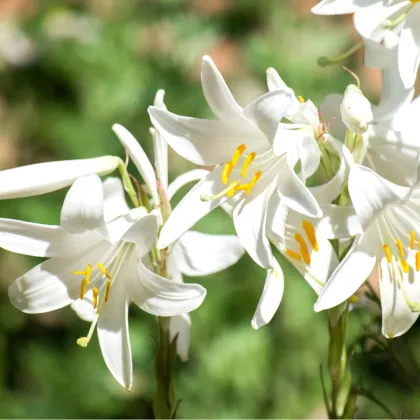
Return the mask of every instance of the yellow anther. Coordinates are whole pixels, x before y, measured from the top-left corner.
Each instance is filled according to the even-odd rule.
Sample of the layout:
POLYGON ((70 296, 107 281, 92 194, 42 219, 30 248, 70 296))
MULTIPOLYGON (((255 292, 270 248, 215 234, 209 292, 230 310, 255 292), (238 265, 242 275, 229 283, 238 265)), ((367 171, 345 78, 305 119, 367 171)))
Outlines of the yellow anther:
POLYGON ((235 167, 240 157, 243 153, 245 151, 246 147, 244 144, 241 144, 235 151, 232 157, 231 163, 233 168, 234 167, 235 167))
POLYGON ((256 153, 255 152, 251 152, 246 158, 243 164, 241 175, 243 179, 246 175, 247 170, 252 161, 255 159, 256 155, 256 153))
POLYGON ((72 273, 76 275, 85 275, 86 277, 86 284, 89 284, 91 279, 91 272, 92 268, 91 264, 88 264, 86 270, 84 271, 73 271, 72 273))
POLYGON ((400 262, 403 270, 406 273, 410 272, 409 271, 409 266, 406 260, 402 259, 400 262))
POLYGON ((233 168, 233 164, 230 162, 229 162, 225 164, 222 174, 222 180, 223 184, 227 184, 233 168))
POLYGON ((93 290, 93 308, 96 309, 98 301, 98 298, 99 292, 98 288, 94 287, 93 290))
POLYGON ((111 283, 112 282, 108 281, 106 287, 105 302, 107 302, 109 298, 109 295, 111 287, 111 283))
POLYGON ((111 276, 105 268, 101 263, 97 263, 97 265, 101 272, 109 279, 113 278, 111 276))
POLYGON ((254 176, 248 186, 247 185, 246 194, 248 196, 250 194, 256 183, 260 178, 262 174, 261 170, 260 172, 259 170, 254 176))
POLYGON ((301 259, 301 256, 296 252, 292 250, 288 249, 286 249, 286 254, 290 257, 298 261, 302 260, 301 259))
POLYGON ((411 235, 410 240, 411 238, 410 242, 410 245, 411 249, 414 249, 415 245, 415 238, 416 236, 415 231, 412 231, 410 237, 411 235))
POLYGON ((358 296, 356 295, 352 295, 348 300, 350 301, 348 302, 355 304, 359 302, 360 300, 358 296))
POLYGON ((88 283, 86 278, 84 278, 81 283, 80 298, 82 300, 83 300, 86 292, 86 287, 88 283))
POLYGON ((416 252, 416 257, 415 255, 416 261, 416 271, 418 272, 420 269, 420 252, 416 252))
POLYGON ((317 240, 315 231, 313 225, 309 222, 305 220, 302 220, 302 226, 314 251, 318 253, 319 247, 317 240))
POLYGON ((404 253, 404 251, 402 243, 400 239, 397 239, 396 242, 399 252, 401 260, 405 258, 404 253))
POLYGON ((305 100, 302 96, 298 96, 297 99, 298 99, 300 103, 304 103, 305 101, 305 100))
POLYGON ((226 193, 226 196, 229 197, 233 197, 233 196, 237 190, 239 186, 238 181, 232 181, 229 185, 229 187, 226 193))
POLYGON ((306 244, 304 239, 299 233, 295 233, 294 238, 295 236, 295 240, 299 243, 300 247, 300 252, 305 263, 309 265, 311 262, 311 260, 309 252, 306 244))
POLYGON ((391 254, 389 246, 386 244, 384 244, 383 247, 385 254, 388 263, 391 263, 392 259, 391 261, 391 254))

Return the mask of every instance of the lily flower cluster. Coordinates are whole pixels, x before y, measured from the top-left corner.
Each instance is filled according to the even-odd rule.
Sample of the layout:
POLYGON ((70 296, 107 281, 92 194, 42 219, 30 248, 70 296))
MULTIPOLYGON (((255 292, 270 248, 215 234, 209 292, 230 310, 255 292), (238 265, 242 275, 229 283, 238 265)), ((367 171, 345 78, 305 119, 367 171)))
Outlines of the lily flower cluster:
MULTIPOLYGON (((387 69, 381 101, 374 107, 364 96, 359 83, 349 85, 343 94, 332 94, 317 108, 313 102, 295 95, 273 67, 267 70, 267 92, 243 108, 237 103, 213 61, 207 56, 203 58, 201 76, 204 95, 216 119, 208 120, 178 115, 167 110, 163 100, 163 91, 158 92, 150 112, 155 161, 150 161, 140 144, 128 130, 117 124, 112 128, 141 176, 129 175, 126 162, 115 156, 69 161, 41 163, 0 172, 0 199, 9 199, 43 194, 69 187, 62 209, 60 226, 35 224, 17 220, 0 219, 0 246, 8 251, 47 259, 14 281, 9 290, 9 297, 15 307, 27 313, 49 312, 69 305, 81 318, 92 323, 87 334, 76 341, 82 347, 87 347, 96 329, 104 359, 112 375, 127 389, 132 388, 133 376, 128 326, 128 306, 132 302, 147 313, 161 317, 170 317, 170 336, 176 340, 178 354, 185 361, 188 357, 191 320, 188 314, 203 302, 207 291, 199 284, 183 283, 183 275, 197 277, 217 272, 235 264, 245 252, 268 274, 251 324, 256 330, 271 321, 281 303, 285 279, 281 266, 273 252, 273 247, 292 263, 318 296, 314 307, 316 311, 332 308, 350 299, 377 267, 379 271, 384 336, 396 337, 409 329, 420 313, 420 207, 418 119, 418 99, 413 100, 413 88, 404 89, 408 78, 396 71, 387 69), (190 230, 201 218, 221 206, 233 222, 237 235, 212 235, 190 230), (168 183, 168 145, 187 160, 212 170, 197 168, 179 176, 172 183, 168 183), (172 211, 171 197, 184 185, 198 181, 172 211), (107 176, 119 169, 120 177, 107 176)), ((416 2, 397 2, 406 15, 392 16, 400 21, 387 29, 404 41, 405 25, 409 27, 417 12, 416 2)), ((340 1, 324 0, 315 10, 319 12, 352 12, 353 8, 339 9, 340 1)), ((370 7, 358 7, 357 13, 367 13, 379 3, 372 0, 370 7)))

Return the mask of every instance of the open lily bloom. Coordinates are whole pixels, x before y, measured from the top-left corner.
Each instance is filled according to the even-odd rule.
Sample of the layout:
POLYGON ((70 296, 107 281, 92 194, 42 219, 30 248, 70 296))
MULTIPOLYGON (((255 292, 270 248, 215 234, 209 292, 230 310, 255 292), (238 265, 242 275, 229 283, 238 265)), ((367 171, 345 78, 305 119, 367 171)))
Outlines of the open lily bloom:
MULTIPOLYGON (((234 203, 233 218, 237 234, 248 253, 260 265, 265 268, 272 268, 273 261, 271 249, 265 234, 266 213, 272 196, 279 194, 287 205, 305 214, 317 216, 322 214, 316 200, 293 169, 300 158, 298 148, 282 147, 288 140, 278 136, 279 121, 284 117, 292 101, 292 92, 288 89, 278 89, 263 95, 243 110, 234 99, 221 75, 209 57, 203 57, 202 84, 207 103, 220 120, 205 120, 179 116, 156 107, 148 108, 154 126, 180 155, 197 164, 204 165, 218 165, 211 173, 194 187, 174 210, 162 230, 158 246, 163 249, 173 242, 205 215, 228 200, 234 203)), ((305 167, 316 166, 310 161, 305 167)))
MULTIPOLYGON (((236 263, 245 252, 237 237, 233 235, 212 235, 195 231, 187 231, 168 249, 167 260, 167 269, 169 277, 174 281, 183 282, 183 274, 194 277, 210 275, 225 269, 236 263)), ((168 206, 170 212, 170 201, 179 189, 191 182, 200 180, 207 175, 208 171, 201 169, 192 170, 181 175, 168 185, 168 167, 167 144, 158 131, 152 130, 154 144, 156 175, 150 162, 137 141, 129 131, 120 125, 116 124, 113 129, 128 152, 134 163, 142 174, 153 197, 159 197, 153 203, 160 202, 162 207, 168 206), (155 179, 157 174, 159 180, 155 179)), ((190 338, 191 319, 186 312, 172 317, 170 321, 170 333, 172 338, 177 337, 177 353, 183 361, 187 361, 190 338)), ((164 110, 163 96, 165 92, 159 91, 156 96, 155 103, 164 110)))
POLYGON ((109 178, 104 183, 95 175, 87 175, 76 180, 70 189, 64 202, 61 215, 61 226, 40 225, 13 220, 0 219, 0 246, 10 251, 28 255, 50 258, 16 280, 9 288, 9 297, 14 306, 27 313, 40 313, 52 311, 71 304, 85 319, 89 318, 86 306, 95 310, 88 336, 79 339, 78 344, 86 348, 96 327, 103 356, 108 368, 119 383, 128 389, 132 386, 132 364, 128 328, 128 305, 131 301, 150 314, 161 316, 174 316, 194 310, 202 303, 206 293, 205 289, 195 284, 184 284, 166 279, 152 272, 147 265, 147 255, 156 241, 159 226, 157 216, 140 207, 130 211, 125 201, 121 182, 116 178, 109 178))
POLYGON ((380 289, 383 317, 383 334, 389 338, 398 336, 407 331, 419 316, 420 306, 420 250, 417 242, 420 229, 419 207, 420 203, 420 191, 418 187, 412 188, 399 186, 386 180, 367 167, 356 165, 350 170, 349 181, 349 191, 353 205, 362 227, 364 233, 357 235, 351 248, 344 259, 333 273, 315 305, 315 310, 319 311, 333 307, 348 299, 358 289, 371 273, 377 263, 380 270, 380 289))
POLYGON ((411 88, 414 84, 420 61, 420 7, 417 0, 393 0, 389 1, 375 0, 323 0, 312 9, 313 13, 326 15, 345 14, 354 13, 354 20, 356 28, 369 43, 383 44, 389 48, 398 43, 398 68, 405 88, 411 88))
MULTIPOLYGON (((412 99, 413 91, 402 91, 392 88, 384 90, 378 106, 372 106, 374 118, 363 137, 366 145, 366 153, 362 163, 370 167, 382 176, 395 183, 402 185, 412 185, 417 175, 418 158, 420 151, 420 145, 418 141, 418 133, 420 129, 420 123, 418 117, 420 110, 420 98, 412 99)), ((346 128, 339 115, 339 107, 344 95, 338 94, 330 94, 319 108, 324 118, 332 121, 330 132, 336 137, 344 141, 346 128)), ((392 81, 398 79, 395 72, 393 76, 389 75, 389 83, 383 86, 392 87, 392 81)))

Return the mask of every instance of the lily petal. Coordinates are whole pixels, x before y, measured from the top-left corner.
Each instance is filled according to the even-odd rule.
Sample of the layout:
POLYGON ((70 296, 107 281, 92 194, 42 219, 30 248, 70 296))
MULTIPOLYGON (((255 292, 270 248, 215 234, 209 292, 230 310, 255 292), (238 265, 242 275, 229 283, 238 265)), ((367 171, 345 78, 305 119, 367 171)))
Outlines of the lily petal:
POLYGON ((124 287, 124 282, 118 281, 113 285, 109 299, 103 307, 98 320, 97 331, 102 354, 106 364, 111 373, 118 382, 128 390, 131 390, 133 382, 132 361, 131 347, 130 345, 128 323, 128 304, 126 298, 124 287))
POLYGON ((247 148, 258 153, 268 148, 269 144, 266 138, 258 129, 249 124, 244 118, 242 124, 235 124, 231 122, 220 120, 209 120, 179 116, 170 112, 159 109, 155 107, 149 107, 149 113, 153 124, 173 149, 184 158, 198 165, 215 165, 224 162, 230 161, 232 155, 239 145, 245 144, 247 148))
POLYGON ((140 144, 130 132, 124 127, 118 124, 115 124, 111 127, 119 139, 124 148, 128 151, 129 155, 137 169, 141 175, 151 194, 155 204, 159 204, 159 196, 157 188, 156 177, 153 167, 149 159, 140 144))
POLYGON ((284 276, 281 268, 277 261, 273 258, 273 268, 268 270, 264 288, 251 324, 254 329, 258 329, 269 323, 275 314, 281 302, 284 289, 284 276))
POLYGON ((242 108, 237 104, 221 74, 212 60, 209 56, 204 56, 202 60, 201 81, 204 95, 209 106, 215 115, 221 120, 234 119, 239 119, 239 115, 242 111, 242 108))
POLYGON ((134 302, 143 310, 153 315, 160 316, 174 316, 190 312, 200 306, 206 295, 206 289, 197 284, 191 284, 181 283, 166 279, 152 272, 139 260, 137 266, 138 278, 132 284, 130 292, 130 296, 134 302))
POLYGON ((187 172, 177 177, 169 186, 167 192, 168 200, 171 200, 178 190, 189 183, 195 181, 201 180, 205 177, 211 172, 205 169, 194 169, 187 172))
POLYGON ((334 307, 343 302, 355 293, 368 277, 371 273, 376 262, 376 256, 370 252, 367 245, 364 241, 366 234, 355 238, 352 246, 347 254, 340 264, 332 274, 326 285, 315 304, 314 309, 317 312, 334 307))
POLYGON ((101 176, 112 172, 117 168, 120 161, 119 157, 109 156, 105 156, 97 158, 51 162, 36 164, 0 171, 0 199, 9 199, 36 196, 58 190, 69 186, 78 178, 84 175, 95 173, 101 176))
POLYGON ((188 361, 188 357, 190 342, 191 319, 188 314, 183 314, 172 317, 171 316, 169 328, 170 338, 171 341, 177 337, 177 345, 176 347, 178 356, 185 362, 188 361))
POLYGON ((127 214, 130 210, 125 199, 125 194, 122 182, 120 178, 114 177, 109 177, 103 182, 104 202, 104 218, 106 222, 113 220, 118 217, 127 214))
MULTIPOLYGON (((360 9, 359 2, 355 0, 323 0, 320 2, 311 9, 312 13, 322 15, 327 15, 346 14, 353 13, 360 9)), ((364 2, 367 3, 367 1, 364 2)))
POLYGON ((182 273, 188 276, 202 276, 211 274, 225 269, 236 263, 245 252, 237 237, 233 235, 215 235, 192 231, 188 231, 177 242, 171 252, 176 254, 176 260, 177 266, 182 273))
POLYGON ((61 213, 61 226, 69 232, 76 234, 92 230, 100 233, 107 237, 107 233, 104 216, 104 192, 101 180, 97 175, 92 174, 81 177, 76 180, 68 192, 64 201, 61 213))

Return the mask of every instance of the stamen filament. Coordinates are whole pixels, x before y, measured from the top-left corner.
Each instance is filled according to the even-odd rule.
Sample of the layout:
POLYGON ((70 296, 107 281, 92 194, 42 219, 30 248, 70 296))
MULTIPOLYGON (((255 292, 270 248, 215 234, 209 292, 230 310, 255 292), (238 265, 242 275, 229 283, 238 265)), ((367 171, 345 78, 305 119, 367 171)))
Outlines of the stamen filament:
POLYGON ((241 175, 243 179, 246 176, 247 170, 252 161, 255 159, 256 155, 256 153, 255 152, 251 152, 246 158, 243 165, 241 175))
POLYGON ((295 233, 294 238, 295 236, 295 240, 299 243, 300 247, 300 252, 303 258, 304 261, 308 266, 311 262, 311 260, 309 252, 306 244, 304 239, 299 233, 295 233))
POLYGON ((391 263, 392 259, 391 260, 391 255, 389 246, 386 244, 384 244, 383 247, 385 254, 388 263, 391 263))
POLYGON ((286 254, 290 257, 298 261, 299 261, 301 260, 301 256, 296 252, 287 248, 286 250, 286 254))
POLYGON ((312 223, 309 222, 305 220, 302 220, 302 226, 306 234, 311 245, 315 252, 319 252, 319 247, 316 236, 315 230, 312 224, 312 223))

